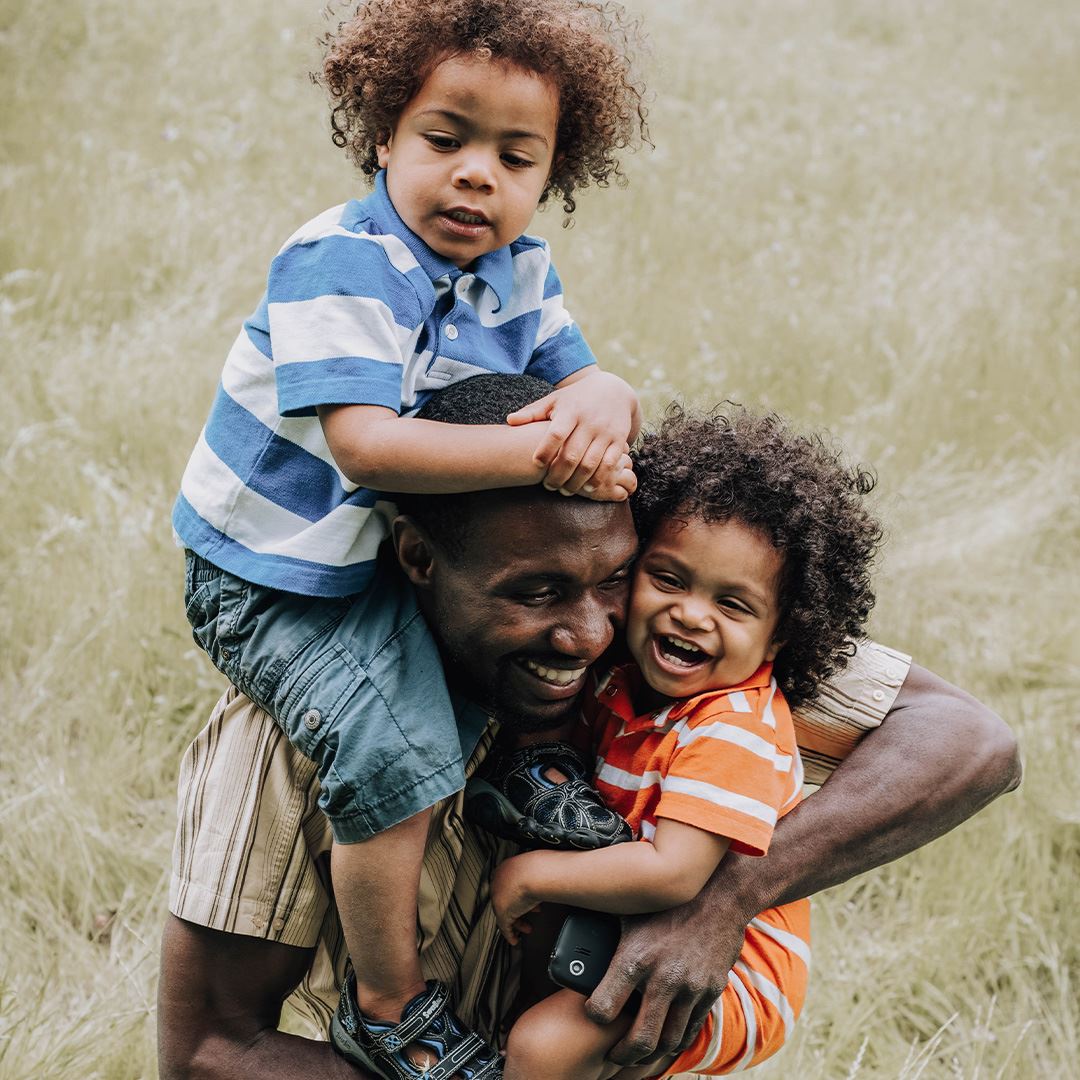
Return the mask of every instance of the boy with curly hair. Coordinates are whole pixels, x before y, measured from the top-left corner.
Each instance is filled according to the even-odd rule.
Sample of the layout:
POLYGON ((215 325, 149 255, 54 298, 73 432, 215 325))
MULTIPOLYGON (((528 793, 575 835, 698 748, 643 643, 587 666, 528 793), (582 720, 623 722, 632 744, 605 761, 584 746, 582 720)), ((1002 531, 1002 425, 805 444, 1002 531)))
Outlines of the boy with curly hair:
MULTIPOLYGON (((636 487, 628 452, 640 422, 636 395, 623 380, 603 372, 562 304, 562 290, 545 242, 523 234, 537 207, 556 195, 569 215, 579 189, 618 175, 616 153, 646 134, 643 98, 630 55, 637 31, 617 5, 576 0, 367 0, 327 38, 322 80, 330 93, 333 139, 375 183, 373 195, 328 210, 294 232, 271 264, 265 296, 232 346, 208 421, 185 471, 172 522, 187 555, 187 611, 196 639, 232 682, 272 714, 289 741, 320 765, 321 803, 333 826, 332 878, 348 948, 357 961, 356 995, 374 1041, 363 1064, 385 1076, 409 1076, 416 1057, 451 1049, 460 1077, 497 1075, 496 1055, 442 1010, 432 1011, 416 950, 417 892, 431 806, 464 784, 460 734, 438 654, 418 610, 376 572, 376 553, 394 518, 389 493, 448 493, 533 484, 601 500, 625 500, 636 487), (443 425, 412 416, 432 392, 482 372, 528 372, 556 386, 553 394, 497 426, 443 425), (427 1017, 406 1043, 389 1034, 405 1015, 427 1017)), ((576 693, 565 672, 536 665, 527 672, 538 700, 559 702, 576 693)))
MULTIPOLYGON (((586 852, 530 851, 502 862, 492 882, 493 901, 501 931, 514 944, 529 926, 527 916, 542 903, 570 904, 617 914, 645 913, 684 904, 696 896, 727 851, 765 855, 775 823, 801 799, 802 769, 789 709, 813 698, 822 682, 845 665, 874 603, 869 571, 882 531, 862 502, 874 483, 868 472, 849 468, 821 438, 795 435, 777 416, 756 416, 743 410, 697 415, 675 409, 634 455, 642 490, 633 509, 643 549, 635 569, 625 640, 634 662, 613 668, 585 698, 584 728, 596 756, 595 783, 607 803, 629 821, 640 843, 586 852)), ((694 1045, 666 1062, 640 1072, 619 1072, 619 1078, 722 1073, 756 1064, 780 1048, 803 1003, 809 966, 809 901, 804 899, 764 911, 750 923, 739 961, 694 1045)), ((586 1017, 582 995, 562 989, 527 1010, 510 1032, 505 1073, 507 1080, 595 1080, 612 1075, 604 1056, 625 1033, 631 1019, 601 1027, 586 1017)))

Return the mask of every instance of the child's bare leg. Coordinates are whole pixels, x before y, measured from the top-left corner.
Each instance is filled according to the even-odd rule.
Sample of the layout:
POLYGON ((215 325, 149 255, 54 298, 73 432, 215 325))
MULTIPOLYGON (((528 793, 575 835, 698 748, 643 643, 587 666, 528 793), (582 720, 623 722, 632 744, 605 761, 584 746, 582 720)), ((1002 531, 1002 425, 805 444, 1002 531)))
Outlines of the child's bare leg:
POLYGON ((418 890, 431 813, 430 808, 360 843, 333 845, 331 863, 335 899, 348 949, 355 969, 358 1006, 371 1019, 399 1022, 403 1005, 425 989, 417 948, 418 890))
POLYGON ((503 1080, 604 1080, 619 1073, 619 1067, 605 1060, 606 1054, 629 1028, 632 1018, 626 1014, 610 1025, 599 1025, 589 1020, 584 1011, 585 997, 570 990, 560 990, 535 1005, 519 1018, 509 1034, 503 1080))

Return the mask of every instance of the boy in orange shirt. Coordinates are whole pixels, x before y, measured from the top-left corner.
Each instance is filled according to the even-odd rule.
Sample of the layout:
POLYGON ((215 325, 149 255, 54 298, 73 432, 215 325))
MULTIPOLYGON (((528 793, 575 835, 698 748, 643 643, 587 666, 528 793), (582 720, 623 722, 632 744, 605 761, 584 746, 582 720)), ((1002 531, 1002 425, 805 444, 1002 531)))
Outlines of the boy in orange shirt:
MULTIPOLYGON (((635 572, 626 641, 634 662, 612 670, 586 699, 585 724, 596 756, 595 783, 607 805, 626 818, 640 842, 584 852, 531 851, 507 860, 498 868, 491 888, 501 931, 514 944, 528 928, 527 915, 542 903, 571 904, 622 915, 675 907, 695 897, 728 850, 764 856, 776 821, 801 800, 802 771, 789 708, 813 697, 821 681, 844 665, 873 605, 869 568, 882 533, 861 500, 873 485, 869 473, 849 467, 819 438, 794 435, 776 416, 756 417, 744 411, 689 416, 675 409, 657 434, 647 436, 635 460, 642 487, 634 515, 644 547, 635 572)), ((722 1073, 759 1063, 781 1046, 804 1002, 809 963, 809 903, 806 899, 764 911, 750 924, 740 959, 694 1045, 652 1069, 620 1071, 604 1059, 631 1020, 602 1027, 587 1019, 581 994, 559 990, 525 1012, 509 1034, 505 1080, 577 1080, 722 1073)))

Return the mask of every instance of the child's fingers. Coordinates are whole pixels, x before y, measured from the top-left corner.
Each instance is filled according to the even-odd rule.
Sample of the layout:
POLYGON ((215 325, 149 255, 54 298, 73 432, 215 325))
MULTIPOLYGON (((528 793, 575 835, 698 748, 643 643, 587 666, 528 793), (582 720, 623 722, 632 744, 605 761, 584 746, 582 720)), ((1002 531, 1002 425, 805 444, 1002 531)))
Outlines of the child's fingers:
POLYGON ((592 435, 580 427, 576 427, 563 442, 556 457, 548 466, 548 471, 543 484, 551 490, 563 490, 594 441, 592 435))
POLYGON ((541 441, 532 458, 536 464, 550 467, 557 457, 574 430, 574 422, 566 419, 555 418, 550 421, 548 432, 541 441))
POLYGON ((497 915, 497 924, 500 932, 509 944, 514 945, 518 943, 518 935, 515 928, 514 921, 503 915, 497 915))
POLYGON ((579 494, 596 501, 624 501, 633 494, 637 486, 637 479, 631 466, 630 458, 625 454, 617 472, 600 482, 594 481, 582 488, 579 494))
POLYGON ((612 442, 607 448, 599 465, 593 475, 581 489, 581 494, 590 495, 603 486, 606 477, 617 477, 626 470, 632 470, 632 462, 629 456, 627 443, 612 442))
POLYGON ((556 399, 554 392, 508 415, 505 421, 512 426, 518 426, 551 418, 551 412, 556 399))
POLYGON ((601 472, 609 450, 613 450, 616 458, 626 451, 625 445, 611 443, 606 439, 594 439, 589 446, 570 477, 560 488, 563 493, 577 494, 601 472))

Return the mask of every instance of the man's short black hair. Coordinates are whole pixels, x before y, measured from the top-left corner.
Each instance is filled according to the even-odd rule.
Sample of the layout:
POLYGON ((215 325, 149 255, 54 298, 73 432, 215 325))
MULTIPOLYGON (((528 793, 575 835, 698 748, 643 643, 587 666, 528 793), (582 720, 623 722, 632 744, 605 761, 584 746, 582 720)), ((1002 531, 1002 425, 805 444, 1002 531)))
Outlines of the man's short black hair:
MULTIPOLYGON (((524 374, 483 374, 466 379, 432 395, 415 414, 416 418, 454 424, 485 425, 505 423, 506 416, 550 394, 555 387, 543 380, 524 374)), ((401 514, 406 514, 423 527, 431 538, 452 554, 460 555, 463 549, 470 515, 485 492, 467 492, 443 495, 398 493, 391 496, 401 514)))

